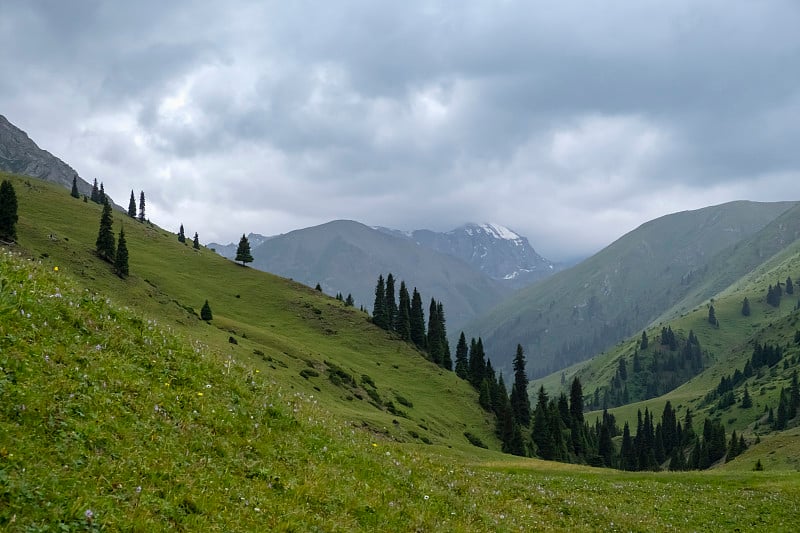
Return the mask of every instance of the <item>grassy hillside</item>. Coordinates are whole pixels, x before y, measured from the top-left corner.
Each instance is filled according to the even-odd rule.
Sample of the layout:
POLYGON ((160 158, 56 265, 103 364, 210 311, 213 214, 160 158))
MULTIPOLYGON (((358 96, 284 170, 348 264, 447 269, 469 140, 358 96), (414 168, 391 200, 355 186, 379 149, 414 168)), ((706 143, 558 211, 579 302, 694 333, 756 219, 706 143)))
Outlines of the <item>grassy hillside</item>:
POLYGON ((240 266, 205 249, 197 250, 178 242, 176 236, 157 227, 139 223, 121 213, 115 213, 114 232, 124 225, 130 256, 130 277, 122 281, 93 253, 100 215, 100 206, 71 198, 63 189, 32 179, 13 179, 19 202, 19 249, 65 274, 76 278, 92 290, 154 318, 174 332, 197 339, 231 359, 249 361, 277 382, 313 393, 330 408, 401 441, 427 441, 467 448, 471 447, 463 432, 474 433, 489 445, 495 446, 491 419, 477 406, 475 391, 451 374, 427 362, 421 354, 373 326, 364 314, 298 283, 240 266), (215 316, 210 326, 196 316, 207 298, 215 316), (444 414, 440 409, 442 400, 454 405, 444 414), (413 405, 403 405, 404 398, 413 405))
POLYGON ((314 395, 277 382, 257 361, 231 359, 211 346, 175 333, 170 325, 143 316, 75 283, 61 267, 57 272, 48 262, 33 262, 0 254, 0 301, 0 526, 7 531, 205 531, 546 530, 655 530, 668 526, 677 530, 783 527, 795 523, 800 485, 797 478, 775 472, 714 474, 631 474, 508 458, 485 451, 399 443, 335 413, 314 395))
POLYGON ((194 251, 160 229, 124 219, 131 257, 131 278, 122 281, 91 253, 100 207, 70 199, 66 191, 32 180, 13 178, 20 202, 20 245, 0 252, 0 529, 11 531, 315 531, 658 530, 790 529, 796 521, 800 481, 777 470, 791 464, 772 462, 773 469, 755 474, 745 469, 717 473, 633 474, 514 458, 470 445, 464 435, 467 430, 494 447, 490 421, 477 409, 474 391, 368 323, 365 316, 297 284, 232 264, 206 250, 194 251), (216 316, 209 326, 193 314, 207 297, 216 316))
MULTIPOLYGON (((712 260, 718 253, 755 234, 795 204, 787 202, 775 203, 734 202, 728 204, 673 214, 646 223, 575 267, 557 274, 519 293, 499 305, 468 329, 483 336, 488 353, 497 367, 508 369, 517 343, 521 343, 527 354, 529 372, 540 376, 591 357, 640 330, 704 283, 712 260)), ((735 280, 753 267, 746 262, 728 261, 725 266, 735 280)))
MULTIPOLYGON (((744 431, 750 439, 773 434, 766 420, 765 408, 777 408, 780 388, 789 386, 792 372, 800 369, 800 345, 794 342, 795 333, 800 327, 800 312, 797 308, 798 293, 783 296, 780 307, 773 307, 766 303, 767 286, 800 276, 800 242, 795 241, 712 299, 673 320, 660 323, 647 331, 649 339, 657 340, 662 327, 668 325, 680 336, 685 337, 690 330, 695 333, 707 355, 705 371, 670 392, 655 398, 612 409, 621 424, 625 421, 635 423, 637 411, 647 407, 660 415, 667 400, 682 413, 689 407, 697 414, 695 420, 710 417, 723 423, 728 430, 744 431), (721 408, 717 398, 706 402, 705 396, 719 385, 722 376, 731 376, 737 369, 742 371, 751 357, 755 343, 781 346, 784 358, 774 367, 762 369, 736 386, 734 392, 736 404, 721 408), (739 406, 746 386, 753 399, 753 406, 747 409, 739 406), (708 321, 708 308, 714 306, 719 325, 714 327, 708 321), (745 297, 750 301, 751 316, 742 316, 742 303, 745 297)), ((639 335, 592 359, 565 370, 564 377, 568 382, 574 376, 579 376, 588 395, 596 388, 607 386, 616 374, 620 358, 625 358, 629 366, 639 343, 639 335)), ((533 383, 534 387, 542 385, 553 392, 562 389, 560 372, 533 383)))

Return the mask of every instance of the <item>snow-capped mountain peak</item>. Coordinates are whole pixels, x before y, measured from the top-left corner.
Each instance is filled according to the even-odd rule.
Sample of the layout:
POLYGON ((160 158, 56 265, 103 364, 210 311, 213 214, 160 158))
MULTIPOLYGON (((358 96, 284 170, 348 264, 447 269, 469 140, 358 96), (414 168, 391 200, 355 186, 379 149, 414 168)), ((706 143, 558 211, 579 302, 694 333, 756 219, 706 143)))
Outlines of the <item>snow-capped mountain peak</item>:
POLYGON ((478 226, 488 234, 498 239, 514 241, 522 238, 518 234, 506 227, 495 223, 483 223, 478 226))

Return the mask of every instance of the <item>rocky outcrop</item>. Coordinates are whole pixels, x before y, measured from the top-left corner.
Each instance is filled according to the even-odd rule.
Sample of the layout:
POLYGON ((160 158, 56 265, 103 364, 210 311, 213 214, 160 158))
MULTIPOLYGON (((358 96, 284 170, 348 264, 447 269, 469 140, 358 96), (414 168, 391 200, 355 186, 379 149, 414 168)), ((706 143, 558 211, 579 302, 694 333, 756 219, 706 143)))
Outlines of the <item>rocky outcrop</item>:
POLYGON ((47 151, 38 147, 34 141, 29 138, 27 134, 7 120, 4 116, 0 114, 0 170, 22 175, 26 175, 62 185, 71 190, 73 178, 77 176, 77 183, 80 194, 91 194, 91 185, 81 178, 73 168, 47 151))

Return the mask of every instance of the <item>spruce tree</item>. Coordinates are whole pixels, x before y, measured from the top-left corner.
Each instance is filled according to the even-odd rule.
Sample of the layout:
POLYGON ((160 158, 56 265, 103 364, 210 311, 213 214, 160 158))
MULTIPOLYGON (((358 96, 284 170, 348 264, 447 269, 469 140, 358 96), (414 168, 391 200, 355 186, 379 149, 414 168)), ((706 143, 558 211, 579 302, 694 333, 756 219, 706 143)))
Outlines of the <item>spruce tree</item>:
POLYGON ((177 236, 177 240, 182 243, 185 243, 186 239, 185 237, 184 228, 183 224, 181 224, 177 236))
POLYGON ((132 189, 131 192, 128 209, 127 213, 129 217, 134 218, 135 220, 137 213, 137 208, 135 199, 134 192, 132 189))
POLYGON ((708 311, 708 322, 713 325, 715 326, 719 325, 715 315, 715 310, 713 305, 710 305, 708 311))
POLYGON ((437 316, 439 324, 438 328, 440 339, 439 339, 441 354, 441 366, 448 370, 453 370, 453 364, 451 356, 450 349, 446 328, 446 320, 442 302, 437 302, 437 316))
POLYGON ((647 349, 649 344, 648 338, 645 330, 644 332, 643 330, 640 343, 640 348, 643 350, 647 349))
POLYGON ((429 308, 428 326, 427 339, 427 348, 433 362, 438 365, 442 365, 443 359, 443 348, 441 341, 440 320, 439 320, 437 303, 432 297, 429 308))
POLYGON ((126 241, 124 233, 124 228, 121 228, 118 239, 116 252, 114 259, 114 268, 117 275, 123 278, 129 275, 128 252, 126 241))
POLYGON ((410 321, 411 309, 411 300, 406 286, 404 281, 401 281, 399 293, 399 301, 396 330, 401 339, 407 342, 411 341, 411 325, 410 321))
POLYGON ((518 344, 513 362, 514 376, 514 383, 512 387, 510 402, 515 422, 522 426, 527 426, 530 424, 531 410, 530 403, 527 392, 528 380, 526 370, 526 362, 522 346, 518 344))
POLYGON ((751 313, 749 301, 747 297, 745 297, 742 303, 741 315, 745 316, 750 316, 751 313))
POLYGON ((472 385, 477 388, 483 379, 485 371, 485 355, 482 340, 479 336, 477 343, 473 337, 470 344, 469 365, 469 380, 472 385))
POLYGON ((93 181, 93 184, 91 192, 90 199, 91 201, 96 203, 100 203, 100 198, 98 184, 96 177, 93 181))
POLYGON ((254 260, 252 255, 249 242, 246 236, 243 234, 238 245, 236 254, 235 261, 242 263, 242 266, 244 266, 248 263, 254 260))
POLYGON ((372 315, 374 324, 382 329, 388 329, 388 321, 386 305, 386 295, 385 282, 382 274, 380 274, 375 289, 375 296, 372 315))
POLYGON ((793 282, 791 278, 792 277, 787 277, 785 284, 785 293, 788 295, 792 295, 794 291, 793 288, 793 282))
POLYGON ((421 297, 416 288, 414 288, 411 301, 410 332, 411 341, 419 348, 424 350, 426 345, 425 320, 421 297))
POLYGON ((145 195, 143 191, 140 192, 139 209, 138 220, 143 223, 145 220, 145 195))
POLYGON ((348 307, 353 307, 354 305, 354 300, 352 296, 352 294, 348 293, 348 295, 345 300, 345 306, 348 307))
POLYGON ((397 331, 398 308, 395 296, 395 281, 393 276, 390 272, 386 277, 385 299, 386 329, 392 331, 397 331))
POLYGON ((200 247, 199 239, 197 231, 194 235, 193 242, 193 248, 198 249, 199 251, 200 247))
POLYGON ((112 228, 113 221, 111 205, 106 201, 103 206, 97 240, 96 241, 96 253, 102 258, 108 261, 113 261, 115 257, 115 240, 112 228))
POLYGON ((743 396, 741 402, 741 407, 744 408, 749 408, 753 405, 751 397, 749 393, 748 388, 746 385, 744 388, 743 396))
POLYGON ((16 228, 16 224, 18 220, 18 203, 15 191, 12 183, 8 180, 3 180, 0 184, 0 240, 10 242, 15 242, 17 237, 16 228))
POLYGON ((469 373, 468 348, 464 332, 462 331, 459 338, 456 349, 455 358, 456 362, 455 367, 455 374, 462 379, 468 379, 469 373))
POLYGON ((73 178, 71 190, 71 196, 76 199, 80 198, 80 195, 77 184, 77 176, 73 176, 73 178))
POLYGON ((98 203, 104 203, 108 202, 108 198, 105 193, 104 188, 103 182, 101 182, 99 191, 98 196, 99 200, 98 203))
POLYGON ((206 321, 210 321, 213 317, 211 309, 208 300, 205 300, 205 302, 201 309, 200 316, 202 320, 206 321))

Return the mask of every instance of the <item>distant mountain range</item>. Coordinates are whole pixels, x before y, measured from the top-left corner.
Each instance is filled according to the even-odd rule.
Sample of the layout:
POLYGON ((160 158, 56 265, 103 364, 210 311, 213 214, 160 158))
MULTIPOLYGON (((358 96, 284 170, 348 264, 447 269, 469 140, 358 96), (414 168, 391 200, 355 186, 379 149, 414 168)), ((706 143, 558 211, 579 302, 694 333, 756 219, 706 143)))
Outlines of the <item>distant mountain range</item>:
MULTIPOLYGON (((464 323, 487 311, 519 287, 550 275, 561 268, 536 253, 526 238, 498 224, 468 224, 447 233, 419 230, 408 233, 381 227, 373 228, 352 221, 336 221, 272 237, 254 234, 248 236, 256 268, 296 280, 311 286, 319 283, 327 294, 352 294, 357 303, 371 310, 377 278, 390 272, 399 280, 405 280, 410 289, 417 287, 425 300, 432 298, 443 301, 450 334, 456 334, 464 323)), ((225 244, 209 243, 209 247, 226 257, 234 258, 238 243, 225 244)))
POLYGON ((4 116, 0 114, 0 169, 12 173, 39 178, 71 189, 73 178, 77 176, 77 184, 79 192, 87 196, 91 194, 92 185, 80 177, 74 169, 50 153, 38 147, 34 141, 29 138, 27 134, 7 120, 4 116))
POLYGON ((393 235, 409 239, 424 247, 461 259, 493 279, 513 288, 520 288, 545 278, 562 269, 562 265, 551 262, 537 253, 526 238, 499 224, 486 223, 482 224, 469 223, 447 232, 436 232, 424 229, 406 232, 380 227, 374 229, 393 235))

